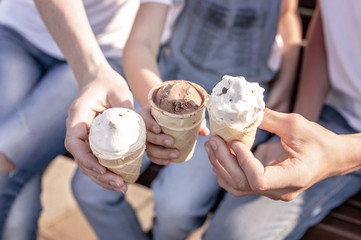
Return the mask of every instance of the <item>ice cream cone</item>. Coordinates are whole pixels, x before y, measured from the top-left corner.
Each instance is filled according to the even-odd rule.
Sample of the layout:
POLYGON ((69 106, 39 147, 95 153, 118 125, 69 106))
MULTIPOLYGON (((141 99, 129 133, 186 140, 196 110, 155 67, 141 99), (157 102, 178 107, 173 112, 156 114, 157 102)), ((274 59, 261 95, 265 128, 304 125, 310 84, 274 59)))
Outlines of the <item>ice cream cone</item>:
POLYGON ((123 158, 109 159, 103 158, 99 156, 97 156, 99 163, 111 171, 121 176, 126 183, 130 184, 135 182, 138 178, 140 174, 140 170, 145 149, 145 146, 131 153, 127 156, 123 158))
POLYGON ((255 138, 257 130, 257 127, 252 127, 253 125, 250 127, 245 129, 240 129, 231 127, 219 122, 210 114, 209 118, 210 124, 210 128, 212 135, 217 135, 224 139, 227 143, 228 143, 234 140, 238 140, 242 142, 250 149, 252 148, 255 138))
MULTIPOLYGON (((162 84, 154 88, 150 90, 148 97, 151 107, 151 112, 153 116, 157 122, 161 127, 163 133, 170 135, 175 139, 175 143, 174 147, 179 150, 180 154, 178 158, 172 160, 172 162, 177 163, 188 161, 192 157, 195 147, 200 127, 205 115, 205 101, 207 97, 206 91, 200 86, 196 84, 188 82, 199 92, 203 99, 202 103, 197 110, 189 113, 181 114, 176 114, 168 112, 158 107, 154 100, 154 96, 157 92, 162 86, 162 84)), ((163 83, 163 84, 168 83, 173 81, 168 81, 163 83)), ((173 80, 176 81, 184 81, 182 80, 173 80)))
POLYGON ((264 89, 260 87, 258 83, 251 83, 246 81, 244 77, 234 77, 225 75, 219 83, 214 87, 210 96, 207 100, 207 109, 209 114, 210 128, 212 135, 217 135, 223 138, 228 143, 234 140, 242 141, 250 150, 253 145, 258 127, 261 123, 263 119, 263 111, 265 106, 263 98, 263 93, 264 89))
POLYGON ((99 163, 111 171, 121 176, 126 183, 134 183, 139 176, 143 157, 145 149, 146 131, 145 124, 141 116, 132 110, 123 108, 113 108, 105 111, 99 119, 95 119, 90 129, 89 140, 89 145, 93 153, 98 159, 99 163), (132 140, 130 134, 134 137, 132 140))

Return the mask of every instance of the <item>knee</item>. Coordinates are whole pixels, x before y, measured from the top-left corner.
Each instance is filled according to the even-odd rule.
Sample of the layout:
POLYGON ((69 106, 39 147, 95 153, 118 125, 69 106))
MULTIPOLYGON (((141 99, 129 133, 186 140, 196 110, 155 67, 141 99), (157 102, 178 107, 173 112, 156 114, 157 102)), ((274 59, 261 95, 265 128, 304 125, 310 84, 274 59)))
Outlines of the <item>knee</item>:
POLYGON ((15 164, 10 161, 4 153, 0 152, 0 173, 8 173, 16 169, 16 168, 15 164))
POLYGON ((81 207, 86 206, 101 206, 116 205, 120 203, 125 200, 124 195, 117 192, 108 190, 103 188, 94 182, 87 176, 82 173, 78 168, 72 180, 71 187, 73 195, 77 202, 81 207))
POLYGON ((155 206, 155 214, 159 220, 163 223, 167 224, 175 222, 183 221, 187 221, 187 219, 191 219, 192 218, 192 214, 194 214, 197 210, 192 208, 193 204, 189 202, 185 199, 175 197, 173 198, 156 198, 156 196, 154 200, 155 206))
POLYGON ((88 189, 84 183, 81 180, 78 175, 80 175, 76 172, 72 179, 71 186, 72 193, 75 199, 79 204, 83 203, 87 201, 87 199, 91 199, 91 193, 90 193, 86 190, 88 189))

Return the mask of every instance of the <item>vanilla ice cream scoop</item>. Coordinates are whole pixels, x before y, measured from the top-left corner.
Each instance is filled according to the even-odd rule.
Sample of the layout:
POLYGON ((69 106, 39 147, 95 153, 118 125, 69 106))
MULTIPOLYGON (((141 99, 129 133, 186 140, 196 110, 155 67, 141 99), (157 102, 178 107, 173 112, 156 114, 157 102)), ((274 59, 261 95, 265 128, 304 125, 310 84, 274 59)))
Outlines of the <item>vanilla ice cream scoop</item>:
POLYGON ((89 136, 89 144, 94 154, 98 157, 109 159, 123 157, 124 158, 141 147, 145 146, 146 131, 144 122, 141 116, 133 110, 124 108, 110 108, 97 116, 94 120, 91 126, 89 136))
POLYGON ((264 89, 255 82, 247 82, 244 77, 236 77, 225 75, 222 79, 213 89, 211 95, 208 99, 207 104, 207 109, 213 116, 215 120, 227 125, 239 128, 246 128, 258 121, 261 122, 263 118, 263 114, 265 106, 263 95, 264 89))
POLYGON ((222 79, 213 89, 211 94, 207 100, 207 107, 209 115, 210 127, 212 135, 217 135, 223 138, 227 142, 235 140, 243 141, 250 150, 254 142, 257 129, 263 119, 265 104, 263 98, 264 89, 256 83, 247 82, 244 77, 236 77, 225 75, 222 79))

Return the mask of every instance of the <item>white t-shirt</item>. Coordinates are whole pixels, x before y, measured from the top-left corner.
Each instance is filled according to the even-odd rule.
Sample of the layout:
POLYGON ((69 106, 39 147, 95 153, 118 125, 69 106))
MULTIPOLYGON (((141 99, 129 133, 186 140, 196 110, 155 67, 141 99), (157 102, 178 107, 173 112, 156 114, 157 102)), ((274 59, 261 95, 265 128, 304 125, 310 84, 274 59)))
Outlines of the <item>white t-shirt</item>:
POLYGON ((185 2, 185 0, 140 0, 140 4, 150 2, 161 3, 169 6, 169 10, 168 11, 166 21, 163 30, 161 41, 162 44, 166 43, 170 38, 171 37, 174 24, 182 10, 183 10, 185 2))
MULTIPOLYGON (((83 0, 87 15, 92 28, 97 40, 103 51, 106 57, 122 57, 122 51, 130 31, 137 10, 139 5, 139 0, 83 0)), ((63 55, 50 35, 40 17, 32 0, 1 0, 0 7, 0 24, 8 26, 14 29, 21 34, 37 47, 48 54, 59 59, 64 59, 63 55)))
POLYGON ((331 86, 331 90, 325 102, 338 110, 346 119, 351 126, 361 132, 361 19, 357 10, 361 9, 361 0, 349 0, 345 1, 337 0, 321 0, 321 14, 323 22, 324 35, 326 46, 328 68, 331 86))

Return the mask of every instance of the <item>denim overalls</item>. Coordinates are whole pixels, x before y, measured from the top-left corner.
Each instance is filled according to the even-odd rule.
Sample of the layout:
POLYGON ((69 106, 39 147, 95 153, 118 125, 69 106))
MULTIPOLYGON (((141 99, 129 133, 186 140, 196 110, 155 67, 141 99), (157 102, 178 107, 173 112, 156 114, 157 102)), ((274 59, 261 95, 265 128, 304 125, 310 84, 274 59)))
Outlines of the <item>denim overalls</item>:
POLYGON ((212 0, 196 1, 187 1, 184 10, 174 27, 174 31, 169 43, 170 55, 161 54, 160 65, 164 80, 177 79, 183 79, 192 81, 201 85, 210 93, 215 84, 220 81, 223 75, 245 76, 248 81, 256 81, 266 87, 268 82, 276 75, 267 66, 270 50, 275 39, 281 4, 279 0, 266 1, 262 0, 212 0))
MULTIPOLYGON (((209 0, 199 1, 191 0, 186 2, 185 8, 175 25, 173 34, 170 40, 168 50, 164 50, 160 55, 159 64, 163 80, 182 79, 192 81, 203 86, 209 94, 212 89, 221 79, 223 75, 243 75, 250 81, 257 81, 269 91, 268 82, 273 79, 276 73, 271 71, 267 65, 271 47, 275 39, 280 11, 280 1, 242 0, 209 0)), ((180 164, 170 164, 163 169, 153 183, 152 187, 155 205, 155 218, 153 233, 155 239, 185 239, 191 231, 201 226, 215 202, 221 190, 217 182, 204 148, 204 144, 208 137, 199 136, 194 155, 188 162, 180 164)), ((261 142, 262 135, 257 135, 261 142)))

